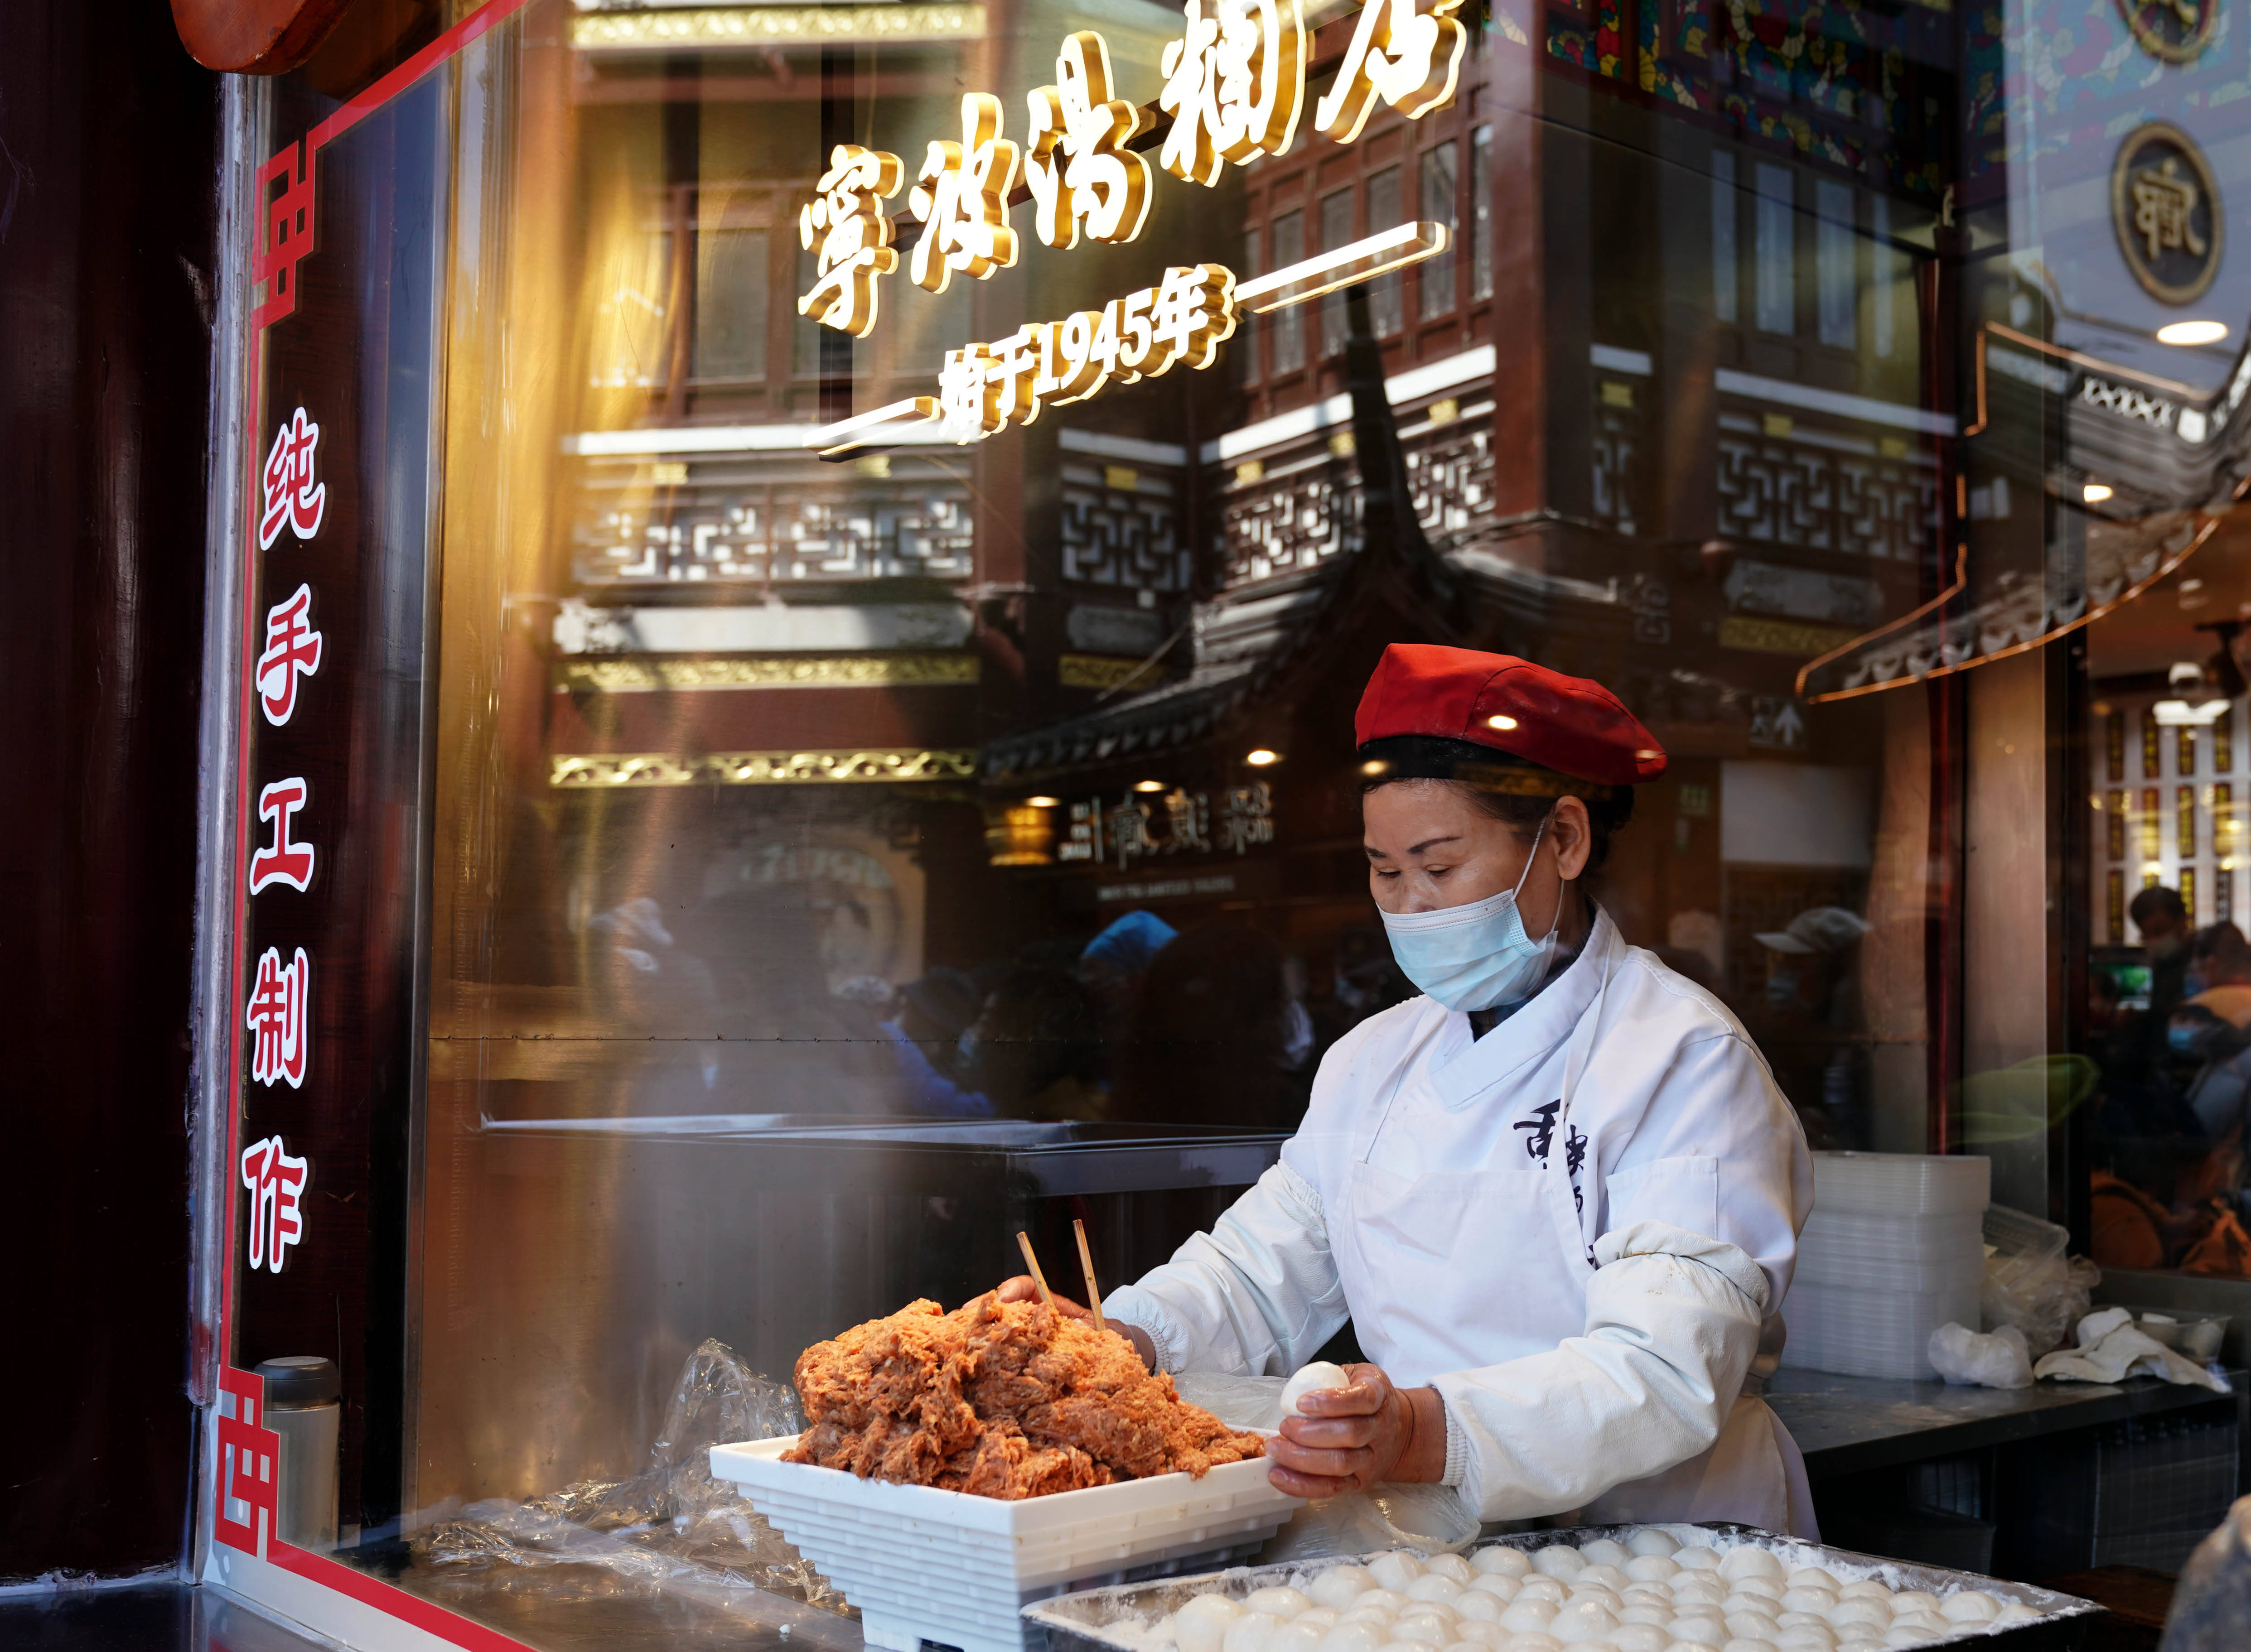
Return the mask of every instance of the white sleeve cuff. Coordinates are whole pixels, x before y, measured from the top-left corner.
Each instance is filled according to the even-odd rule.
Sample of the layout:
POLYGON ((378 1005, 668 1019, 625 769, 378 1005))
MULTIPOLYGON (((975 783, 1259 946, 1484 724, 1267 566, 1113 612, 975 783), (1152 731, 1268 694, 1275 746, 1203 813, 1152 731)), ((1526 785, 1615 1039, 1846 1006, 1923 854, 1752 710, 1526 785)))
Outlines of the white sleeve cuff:
POLYGON ((1447 1440, 1444 1465, 1439 1483, 1447 1487, 1458 1489, 1464 1484, 1470 1465, 1470 1451, 1468 1439, 1456 1407, 1447 1404, 1441 1394, 1442 1411, 1445 1419, 1447 1440))
POLYGON ((1154 1349, 1156 1370, 1176 1374, 1184 1367, 1175 1351, 1179 1346, 1178 1337, 1154 1294, 1128 1285, 1113 1291, 1103 1303, 1103 1314, 1107 1320, 1133 1326, 1149 1336, 1154 1349))

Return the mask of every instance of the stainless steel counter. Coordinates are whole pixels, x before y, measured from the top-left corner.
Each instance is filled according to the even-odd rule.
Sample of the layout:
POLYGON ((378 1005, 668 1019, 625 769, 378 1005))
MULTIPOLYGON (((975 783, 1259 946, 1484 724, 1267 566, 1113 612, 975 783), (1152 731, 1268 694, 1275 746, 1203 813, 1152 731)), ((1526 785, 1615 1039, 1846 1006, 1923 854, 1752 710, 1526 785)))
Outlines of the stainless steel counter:
POLYGON ((1786 1367, 1767 1384, 1766 1398, 1804 1455, 1809 1477, 1816 1481, 2143 1416, 2214 1404, 2233 1404, 2241 1424, 2251 1392, 2243 1370, 2230 1371, 2233 1396, 2141 1377, 2116 1386, 2042 1380, 2026 1389, 1998 1390, 1944 1383, 1854 1378, 1786 1367))

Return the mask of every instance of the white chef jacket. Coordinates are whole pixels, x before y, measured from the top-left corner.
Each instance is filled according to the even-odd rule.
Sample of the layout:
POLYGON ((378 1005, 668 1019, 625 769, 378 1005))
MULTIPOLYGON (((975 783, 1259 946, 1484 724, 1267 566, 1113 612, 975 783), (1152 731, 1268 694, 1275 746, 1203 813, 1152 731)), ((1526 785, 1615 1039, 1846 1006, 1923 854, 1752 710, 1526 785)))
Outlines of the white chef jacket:
POLYGON ((1422 996, 1361 1023, 1324 1057, 1304 1123, 1257 1185, 1166 1264, 1105 1300, 1105 1315, 1146 1330, 1164 1369, 1288 1375, 1351 1317, 1362 1351, 1401 1386, 1435 1386, 1445 1403, 1446 1479, 1483 1521, 1580 1512, 1596 1521, 1729 1519, 1809 1538, 1817 1535, 1801 1456, 1757 1391, 1782 1347, 1779 1315, 1813 1188, 1803 1130, 1742 1025, 1712 996, 1624 939, 1599 909, 1579 958, 1481 1040, 1465 1016, 1422 996))

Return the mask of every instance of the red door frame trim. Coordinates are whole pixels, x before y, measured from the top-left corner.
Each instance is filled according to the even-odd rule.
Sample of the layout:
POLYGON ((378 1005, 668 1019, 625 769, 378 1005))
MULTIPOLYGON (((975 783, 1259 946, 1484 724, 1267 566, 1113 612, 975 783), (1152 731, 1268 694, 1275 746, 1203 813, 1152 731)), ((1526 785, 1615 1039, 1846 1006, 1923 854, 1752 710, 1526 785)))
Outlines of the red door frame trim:
MULTIPOLYGON (((269 1537, 264 1559, 278 1567, 472 1652, 528 1652, 522 1642, 328 1557, 269 1537)), ((237 819, 250 819, 256 658, 262 644, 257 613, 258 513, 247 502, 258 498, 263 444, 259 440, 264 327, 253 321, 248 345, 246 504, 241 561, 243 660, 237 748, 237 819)), ((493 0, 329 114, 302 138, 306 174, 313 175, 315 153, 523 9, 530 0, 493 0)), ((239 1007, 231 1013, 225 1253, 221 1273, 219 1338, 222 1361, 231 1363, 241 1199, 236 1184, 243 1104, 243 1018, 239 1007)), ((231 947, 231 992, 239 994, 245 977, 247 904, 241 881, 249 833, 235 845, 235 920, 231 947)), ((261 180, 251 217, 254 226, 253 260, 266 245, 269 211, 267 186, 261 180)), ((218 1499, 225 1497, 224 1469, 214 1465, 218 1499)), ((276 160, 297 154, 294 140, 277 152, 276 160)), ((251 281, 253 315, 258 276, 251 281)))

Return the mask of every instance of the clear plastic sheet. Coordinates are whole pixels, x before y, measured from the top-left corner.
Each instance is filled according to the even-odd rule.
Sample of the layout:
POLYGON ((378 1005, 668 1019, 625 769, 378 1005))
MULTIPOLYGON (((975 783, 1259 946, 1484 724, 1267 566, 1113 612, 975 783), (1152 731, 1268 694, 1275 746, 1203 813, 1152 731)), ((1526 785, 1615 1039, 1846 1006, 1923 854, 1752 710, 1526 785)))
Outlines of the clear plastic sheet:
POLYGON ((482 1500, 422 1532, 412 1545, 418 1564, 433 1567, 594 1566, 654 1588, 730 1602, 745 1589, 759 1589, 845 1615, 855 1615, 838 1593, 733 1487, 709 1473, 711 1445, 799 1432, 806 1425, 796 1395, 789 1386, 750 1372, 725 1344, 707 1339, 685 1362, 644 1470, 625 1480, 584 1480, 525 1503, 502 1498, 482 1500))
POLYGON ((1984 1330, 1991 1331, 2012 1324, 2024 1334, 2031 1357, 2036 1360, 2061 1344, 2069 1331, 2089 1311, 2092 1291, 2102 1275, 2091 1260, 2067 1257, 2067 1232, 2065 1228, 2002 1206, 1991 1206, 1984 1213, 1983 1232, 1988 1252, 1980 1304, 1984 1330))
MULTIPOLYGON (((1428 1554, 1461 1552, 1477 1538, 1480 1527, 1451 1489, 1437 1486, 1383 1484, 1370 1491, 1310 1502, 1262 1549, 1257 1564, 1270 1565, 1364 1553, 1386 1548, 1406 1547, 1428 1554)), ((1281 1420, 1279 1402, 1285 1379, 1188 1372, 1175 1376, 1175 1385, 1184 1400, 1202 1407, 1234 1427, 1278 1428, 1281 1420)))

